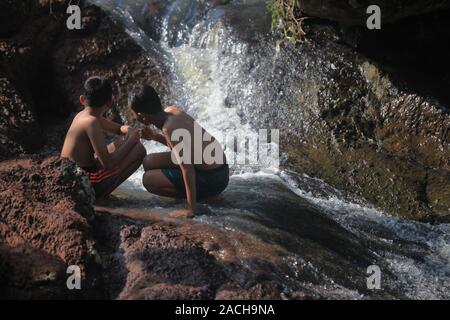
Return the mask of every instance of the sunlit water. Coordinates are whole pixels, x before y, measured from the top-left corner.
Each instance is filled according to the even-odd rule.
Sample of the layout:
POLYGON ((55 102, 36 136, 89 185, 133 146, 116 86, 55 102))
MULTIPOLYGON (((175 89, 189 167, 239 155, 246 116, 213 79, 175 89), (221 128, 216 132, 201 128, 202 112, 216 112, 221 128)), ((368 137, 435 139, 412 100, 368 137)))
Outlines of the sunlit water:
MULTIPOLYGON (((350 200, 341 193, 319 180, 305 176, 264 167, 239 165, 231 167, 234 171, 229 187, 217 200, 206 202, 211 213, 195 218, 199 221, 220 227, 243 231, 267 242, 281 246, 290 252, 291 271, 273 271, 279 276, 301 281, 301 277, 296 270, 299 264, 308 264, 292 244, 299 242, 299 235, 289 230, 296 226, 295 211, 304 208, 303 202, 307 202, 365 242, 370 247, 368 251, 383 262, 383 266, 391 275, 388 285, 408 298, 429 299, 450 298, 450 224, 431 225, 394 218, 357 199, 350 200), (283 206, 296 197, 300 204, 286 211, 283 206), (260 199, 271 199, 270 205, 262 207, 260 199)), ((195 1, 168 1, 158 22, 161 32, 159 41, 153 40, 140 29, 134 19, 143 3, 152 1, 118 1, 96 0, 94 2, 111 11, 113 16, 124 24, 128 32, 149 54, 149 58, 158 63, 170 80, 170 92, 165 102, 181 106, 211 133, 232 132, 237 136, 244 136, 256 132, 247 122, 245 117, 258 117, 258 114, 244 114, 241 110, 251 110, 252 103, 275 103, 284 92, 273 92, 261 93, 262 80, 245 74, 249 44, 230 35, 233 30, 221 21, 226 10, 222 7, 205 11, 202 4, 195 1)), ((123 184, 119 192, 141 199, 140 205, 144 207, 173 207, 178 203, 149 195, 144 191, 141 180, 143 173, 142 168, 123 184)), ((343 287, 344 280, 332 274, 322 274, 320 278, 324 285, 335 287, 329 297, 358 299, 364 297, 356 289, 343 287)), ((242 22, 247 20, 246 9, 265 11, 264 1, 232 1, 232 9, 234 13, 242 11, 242 22)), ((145 142, 148 153, 167 149, 152 142, 145 142)), ((258 62, 269 67, 277 56, 261 56, 258 62)), ((318 262, 310 262, 310 273, 320 273, 318 262)))

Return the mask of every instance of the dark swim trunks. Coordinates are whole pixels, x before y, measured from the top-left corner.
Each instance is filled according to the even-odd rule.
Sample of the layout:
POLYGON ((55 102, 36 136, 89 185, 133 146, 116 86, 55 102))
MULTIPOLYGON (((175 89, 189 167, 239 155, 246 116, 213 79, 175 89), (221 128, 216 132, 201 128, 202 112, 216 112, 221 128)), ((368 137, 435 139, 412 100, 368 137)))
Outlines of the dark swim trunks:
MULTIPOLYGON (((205 171, 200 170, 196 169, 196 178, 197 196, 197 200, 201 200, 207 198, 218 195, 225 190, 228 185, 229 181, 229 166, 226 164, 216 169, 205 171)), ((174 168, 165 168, 161 170, 164 174, 171 182, 176 188, 179 193, 184 197, 186 196, 186 191, 182 174, 181 169, 178 167, 174 168)))
POLYGON ((90 182, 95 192, 97 198, 107 195, 113 191, 112 189, 117 181, 120 170, 119 167, 114 168, 110 170, 105 170, 102 166, 98 161, 93 165, 87 168, 83 168, 86 172, 90 182))

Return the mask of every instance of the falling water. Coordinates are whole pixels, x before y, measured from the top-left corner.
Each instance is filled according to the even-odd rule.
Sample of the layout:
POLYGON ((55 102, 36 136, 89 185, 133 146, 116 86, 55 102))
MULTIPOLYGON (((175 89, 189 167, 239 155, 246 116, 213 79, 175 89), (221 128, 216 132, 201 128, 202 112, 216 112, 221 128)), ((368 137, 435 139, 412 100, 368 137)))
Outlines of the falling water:
MULTIPOLYGON (((206 202, 210 213, 195 218, 199 221, 226 230, 238 230, 283 250, 288 267, 273 271, 273 276, 284 281, 287 287, 312 286, 327 298, 346 298, 383 297, 383 295, 364 290, 365 268, 372 262, 378 263, 383 271, 383 282, 389 296, 424 299, 450 298, 450 224, 430 225, 391 217, 359 199, 350 200, 339 191, 316 179, 296 173, 281 171, 275 167, 235 166, 229 187, 219 198, 206 202), (328 243, 321 238, 328 229, 321 230, 313 224, 307 225, 316 215, 325 217, 321 224, 334 228, 335 222, 344 237, 355 238, 365 249, 353 248, 365 258, 353 257, 352 249, 328 243), (324 253, 313 253, 321 247, 324 253), (359 271, 352 274, 352 268, 359 271)), ((237 136, 247 136, 256 133, 247 120, 258 115, 250 113, 253 105, 264 103, 277 104, 286 93, 281 90, 275 92, 277 77, 275 65, 281 63, 290 64, 289 60, 282 56, 275 42, 267 42, 268 52, 255 53, 248 38, 258 39, 258 34, 268 33, 264 0, 233 1, 223 6, 209 6, 203 1, 120 1, 96 0, 91 1, 102 6, 123 24, 129 34, 148 52, 148 56, 160 67, 170 80, 170 90, 165 102, 181 106, 211 133, 232 132, 237 136), (149 10, 149 4, 159 4, 160 14, 148 24, 141 18, 149 10), (267 73, 259 78, 248 71, 249 62, 267 73), (270 88, 264 92, 260 88, 270 88)), ((163 207, 169 208, 179 204, 175 202, 150 195, 143 190, 141 179, 143 173, 142 168, 124 184, 119 192, 136 205, 143 208, 163 207)), ((149 141, 146 146, 149 153, 165 149, 149 141)), ((295 74, 282 74, 284 78, 295 77, 295 74)), ((252 265, 248 268, 264 268, 260 265, 252 265)))

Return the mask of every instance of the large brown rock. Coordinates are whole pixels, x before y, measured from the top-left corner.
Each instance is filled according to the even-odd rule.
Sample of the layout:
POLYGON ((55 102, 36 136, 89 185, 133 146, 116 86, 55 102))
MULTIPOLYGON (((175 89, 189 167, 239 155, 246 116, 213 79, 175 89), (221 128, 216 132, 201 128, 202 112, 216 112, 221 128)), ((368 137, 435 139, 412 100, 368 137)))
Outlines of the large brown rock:
POLYGON ((91 205, 93 198, 91 190, 82 174, 72 162, 55 158, 43 159, 37 158, 2 162, 0 166, 0 267, 4 276, 0 294, 2 298, 40 299, 51 298, 99 297, 97 267, 93 235, 88 222, 94 216, 91 205), (66 286, 66 270, 69 265, 78 265, 82 271, 82 291, 69 291, 66 286))
POLYGON ((1 160, 25 153, 34 152, 43 145, 44 141, 41 130, 41 123, 38 123, 38 118, 43 118, 43 110, 50 108, 55 99, 50 87, 49 69, 50 69, 49 59, 52 47, 63 27, 66 15, 64 10, 66 1, 52 1, 54 10, 50 11, 49 1, 30 1, 23 0, 12 2, 8 1, 2 2, 3 9, 1 13, 9 17, 1 21, 11 21, 10 32, 0 34, 0 76, 1 80, 0 91, 1 102, 0 125, 0 147, 2 151, 0 155, 1 160), (26 8, 23 18, 15 17, 22 8, 26 8))
MULTIPOLYGON (((105 278, 108 282, 106 286, 110 299, 166 300, 233 299, 244 299, 250 297, 254 299, 280 299, 282 285, 266 280, 258 280, 258 271, 253 274, 238 264, 236 257, 233 257, 233 250, 221 231, 201 224, 192 224, 187 221, 175 221, 147 211, 124 209, 97 208, 97 213, 94 225, 103 262, 105 278)), ((254 256, 265 256, 255 252, 254 256)))

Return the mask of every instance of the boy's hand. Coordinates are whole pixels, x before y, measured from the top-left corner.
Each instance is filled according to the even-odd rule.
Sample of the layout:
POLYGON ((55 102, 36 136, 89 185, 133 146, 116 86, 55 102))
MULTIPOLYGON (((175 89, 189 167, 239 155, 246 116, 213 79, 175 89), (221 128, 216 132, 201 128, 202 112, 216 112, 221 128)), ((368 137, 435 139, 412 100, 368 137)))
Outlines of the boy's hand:
POLYGON ((193 211, 189 209, 177 209, 179 210, 175 210, 169 213, 169 216, 173 218, 192 218, 195 216, 193 211))
POLYGON ((138 143, 141 138, 141 130, 129 128, 128 133, 128 140, 130 140, 134 143, 138 143))
POLYGON ((130 131, 131 127, 127 125, 124 125, 120 127, 120 133, 123 135, 128 135, 129 131, 130 131))

